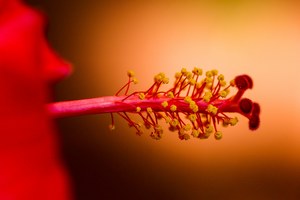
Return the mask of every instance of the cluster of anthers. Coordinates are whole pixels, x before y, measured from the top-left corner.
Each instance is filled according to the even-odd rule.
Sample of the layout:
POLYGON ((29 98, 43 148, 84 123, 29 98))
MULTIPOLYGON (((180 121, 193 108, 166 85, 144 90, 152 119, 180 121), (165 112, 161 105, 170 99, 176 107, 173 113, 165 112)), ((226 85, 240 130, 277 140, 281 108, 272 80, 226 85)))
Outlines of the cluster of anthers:
MULTIPOLYGON (((223 74, 218 74, 217 70, 208 71, 203 75, 202 69, 195 67, 192 72, 188 71, 184 68, 175 74, 175 81, 171 89, 164 91, 160 91, 161 85, 170 83, 164 73, 160 73, 154 76, 154 83, 148 90, 144 91, 135 92, 128 94, 129 88, 132 83, 136 84, 138 82, 133 71, 128 71, 129 80, 115 95, 121 98, 117 105, 122 107, 126 107, 127 112, 115 112, 127 121, 130 127, 134 127, 138 135, 142 134, 144 129, 152 129, 150 136, 155 139, 160 139, 163 134, 163 128, 159 123, 164 120, 169 126, 169 131, 177 131, 180 139, 185 140, 189 139, 191 136, 197 138, 208 138, 212 133, 216 139, 222 139, 222 133, 216 125, 221 123, 224 127, 237 125, 238 121, 238 117, 229 117, 226 113, 239 113, 249 119, 249 128, 253 130, 257 129, 260 122, 259 118, 260 110, 259 104, 253 102, 247 98, 242 98, 245 91, 253 87, 252 79, 247 75, 240 75, 228 83, 225 80, 223 74), (236 87, 237 91, 235 95, 229 97, 230 87, 236 87), (140 122, 133 120, 130 116, 132 113, 140 116, 141 120, 140 122), (125 95, 120 95, 121 91, 125 91, 125 95), (201 75, 204 77, 200 80, 201 75)), ((111 112, 112 120, 111 129, 115 129, 113 115, 111 112)))

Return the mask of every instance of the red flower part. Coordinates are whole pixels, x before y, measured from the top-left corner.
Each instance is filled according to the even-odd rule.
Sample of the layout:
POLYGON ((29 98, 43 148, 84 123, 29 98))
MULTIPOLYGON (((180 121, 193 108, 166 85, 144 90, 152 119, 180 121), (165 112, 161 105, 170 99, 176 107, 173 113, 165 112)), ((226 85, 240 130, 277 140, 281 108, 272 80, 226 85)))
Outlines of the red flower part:
POLYGON ((143 126, 147 129, 152 128, 151 137, 158 140, 162 137, 163 131, 160 121, 164 120, 169 126, 169 130, 178 132, 180 139, 188 139, 192 136, 198 138, 208 138, 213 132, 216 139, 220 139, 223 135, 218 129, 217 124, 221 123, 225 126, 234 125, 239 121, 236 117, 229 117, 226 113, 239 113, 249 119, 249 128, 253 130, 257 129, 259 125, 259 105, 246 98, 240 99, 245 91, 253 86, 252 79, 247 75, 238 76, 227 85, 223 74, 218 75, 218 70, 207 71, 205 76, 201 81, 202 70, 196 67, 191 73, 184 68, 180 72, 176 73, 175 78, 174 86, 165 91, 160 90, 161 85, 169 83, 169 79, 162 73, 157 74, 154 78, 154 82, 148 90, 134 92, 128 95, 129 89, 132 83, 138 83, 132 71, 128 72, 129 79, 127 83, 117 92, 115 96, 111 96, 80 100, 53 103, 48 105, 49 112, 55 117, 61 117, 97 113, 111 113, 112 119, 111 129, 115 129, 113 113, 116 113, 126 120, 130 126, 135 128, 139 136, 143 133, 143 126), (230 87, 235 87, 238 89, 236 94, 228 98, 230 87), (136 121, 131 118, 129 114, 135 114, 140 116, 141 121, 136 121), (119 94, 124 90, 124 95, 119 94))
POLYGON ((64 77, 70 73, 70 67, 56 55, 53 52, 49 47, 44 36, 44 30, 45 22, 42 14, 28 7, 18 0, 0 0, 0 89, 1 93, 0 104, 0 120, 1 124, 0 129, 1 138, 0 143, 0 199, 29 199, 33 200, 50 199, 69 199, 70 195, 69 193, 67 175, 61 161, 58 148, 59 146, 56 136, 56 132, 45 108, 45 104, 49 101, 48 85, 64 77))
POLYGON ((253 105, 252 101, 251 100, 247 98, 244 98, 240 100, 239 104, 240 108, 243 113, 248 114, 251 112, 253 105))

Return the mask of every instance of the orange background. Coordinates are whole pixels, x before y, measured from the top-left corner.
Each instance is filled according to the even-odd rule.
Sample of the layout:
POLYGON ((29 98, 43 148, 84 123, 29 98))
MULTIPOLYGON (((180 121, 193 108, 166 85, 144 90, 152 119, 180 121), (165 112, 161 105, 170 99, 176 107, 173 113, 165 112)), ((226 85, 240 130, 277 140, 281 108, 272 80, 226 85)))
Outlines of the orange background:
POLYGON ((145 134, 139 138, 120 117, 116 119, 116 131, 110 132, 107 127, 110 122, 110 115, 98 115, 77 117, 57 120, 60 130, 64 157, 74 183, 74 191, 78 199, 177 199, 300 199, 300 132, 299 116, 300 112, 300 54, 300 5, 292 1, 250 1, 229 0, 201 1, 118 1, 68 1, 29 1, 46 12, 50 21, 48 34, 50 42, 60 54, 74 64, 74 74, 55 87, 56 100, 65 100, 112 95, 127 81, 126 72, 129 68, 135 71, 140 83, 134 87, 138 90, 145 90, 152 83, 153 75, 159 72, 164 72, 170 77, 183 67, 191 69, 195 66, 208 70, 215 68, 225 75, 228 81, 240 74, 248 74, 254 79, 254 89, 246 92, 246 96, 260 103, 262 109, 261 118, 261 127, 255 132, 248 130, 248 120, 241 118, 237 126, 223 129, 223 140, 217 141, 212 137, 206 140, 196 140, 180 141, 175 133, 166 131, 161 141, 154 141, 145 134))

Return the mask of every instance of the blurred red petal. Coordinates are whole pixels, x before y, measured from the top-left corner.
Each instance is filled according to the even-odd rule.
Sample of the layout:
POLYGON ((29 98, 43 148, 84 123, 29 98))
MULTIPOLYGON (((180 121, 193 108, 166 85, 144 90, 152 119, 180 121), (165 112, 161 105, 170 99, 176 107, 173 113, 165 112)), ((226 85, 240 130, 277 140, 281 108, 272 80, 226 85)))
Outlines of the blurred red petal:
POLYGON ((0 199, 70 199, 68 179, 60 158, 59 147, 54 127, 45 109, 45 105, 49 100, 49 83, 52 83, 66 76, 70 73, 70 66, 51 51, 44 37, 44 19, 40 13, 26 6, 19 1, 13 0, 0 1, 0 90, 1 94, 0 103, 0 158, 1 162, 0 169, 0 199))

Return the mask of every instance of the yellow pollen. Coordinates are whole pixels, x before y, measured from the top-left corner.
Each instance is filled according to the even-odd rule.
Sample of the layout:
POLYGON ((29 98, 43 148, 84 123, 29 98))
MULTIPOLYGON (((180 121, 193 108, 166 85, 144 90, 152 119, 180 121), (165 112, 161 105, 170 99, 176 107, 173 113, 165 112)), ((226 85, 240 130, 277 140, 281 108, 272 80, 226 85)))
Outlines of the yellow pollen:
POLYGON ((231 118, 229 121, 229 124, 232 126, 236 125, 238 123, 238 119, 236 116, 235 118, 231 118))
POLYGON ((218 110, 219 109, 211 104, 209 104, 206 110, 208 112, 214 114, 212 115, 216 115, 218 110))
POLYGON ((136 107, 136 112, 140 112, 141 111, 141 107, 136 107))
POLYGON ((193 99, 189 96, 186 96, 184 99, 184 100, 186 103, 190 103, 192 100, 193 99))
POLYGON ((153 111, 151 107, 147 107, 147 109, 146 109, 148 113, 152 113, 153 111))
POLYGON ((195 129, 193 129, 191 135, 194 137, 198 137, 199 135, 199 131, 195 129))
POLYGON ((209 78, 211 78, 213 75, 212 71, 207 71, 206 73, 206 77, 209 78))
POLYGON ((222 98, 225 98, 228 94, 226 90, 222 90, 224 91, 220 91, 219 94, 222 98))
POLYGON ((214 76, 218 74, 218 70, 214 69, 211 71, 214 76))
POLYGON ((138 96, 140 100, 144 100, 145 98, 145 94, 143 93, 139 93, 138 96))
POLYGON ((166 123, 170 123, 171 122, 171 118, 169 117, 165 117, 165 119, 166 123))
POLYGON ((223 87, 226 86, 226 81, 225 80, 221 80, 219 81, 221 86, 223 87))
POLYGON ((186 77, 189 81, 192 77, 192 73, 191 72, 188 72, 186 73, 186 77))
POLYGON ((172 93, 171 91, 167 93, 167 96, 170 98, 174 98, 174 96, 173 91, 172 93))
POLYGON ((137 78, 133 78, 132 80, 134 84, 137 84, 139 82, 137 78))
POLYGON ((185 74, 186 76, 187 70, 186 68, 182 68, 181 71, 181 72, 184 76, 185 74))
POLYGON ((187 131, 191 130, 191 128, 192 128, 190 124, 186 124, 184 127, 184 130, 187 131))
POLYGON ((174 112, 177 110, 177 106, 175 105, 171 105, 170 108, 171 111, 174 112))
POLYGON ((218 77, 219 82, 220 81, 224 80, 224 75, 222 74, 221 73, 218 77))
POLYGON ((195 85, 196 84, 196 80, 194 79, 190 79, 188 83, 191 85, 195 85))
POLYGON ((161 104, 165 109, 168 105, 168 102, 166 101, 162 102, 161 104))
POLYGON ((193 122, 196 121, 197 117, 195 114, 190 114, 188 117, 189 120, 193 122))
POLYGON ((181 77, 182 75, 182 73, 181 72, 177 72, 176 74, 175 72, 175 78, 177 79, 181 77))
POLYGON ((213 132, 213 127, 210 123, 209 126, 208 124, 205 130, 205 134, 209 134, 213 132))
POLYGON ((202 75, 202 69, 195 67, 192 72, 196 75, 202 75))
POLYGON ((209 92, 205 92, 204 97, 203 95, 203 99, 205 102, 209 102, 212 96, 212 94, 209 90, 209 92))
POLYGON ((188 134, 184 134, 183 136, 184 140, 186 140, 190 139, 190 136, 188 134))
POLYGON ((222 132, 221 131, 217 131, 217 133, 216 131, 214 135, 215 139, 220 140, 222 137, 222 132))
POLYGON ((177 119, 173 119, 170 123, 171 126, 173 127, 177 127, 179 125, 179 121, 177 119))
POLYGON ((131 70, 127 71, 128 78, 129 77, 134 77, 135 75, 134 71, 131 70))

